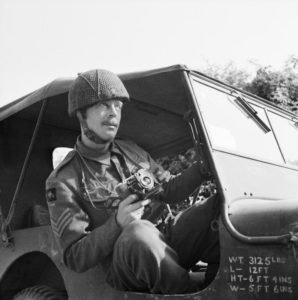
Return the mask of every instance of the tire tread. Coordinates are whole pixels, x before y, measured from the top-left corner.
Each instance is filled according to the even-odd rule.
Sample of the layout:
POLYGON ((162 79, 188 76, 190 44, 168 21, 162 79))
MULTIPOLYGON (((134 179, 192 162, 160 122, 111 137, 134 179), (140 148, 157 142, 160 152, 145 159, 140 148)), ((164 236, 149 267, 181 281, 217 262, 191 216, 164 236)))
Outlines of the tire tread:
POLYGON ((64 300, 68 298, 66 297, 65 297, 60 293, 56 290, 48 286, 42 285, 36 285, 38 286, 34 286, 26 288, 17 293, 14 297, 13 300, 64 300))

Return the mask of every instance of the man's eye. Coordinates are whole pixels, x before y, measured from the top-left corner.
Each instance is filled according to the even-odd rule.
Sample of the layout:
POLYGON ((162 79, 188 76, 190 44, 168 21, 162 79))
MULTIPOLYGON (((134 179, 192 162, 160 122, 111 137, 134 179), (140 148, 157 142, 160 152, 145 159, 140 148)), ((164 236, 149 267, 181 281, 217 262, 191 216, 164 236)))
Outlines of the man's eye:
POLYGON ((115 107, 120 110, 122 109, 122 103, 118 103, 120 104, 116 104, 115 107))
POLYGON ((108 104, 104 102, 99 102, 99 106, 98 104, 99 107, 103 107, 107 108, 108 106, 108 104))

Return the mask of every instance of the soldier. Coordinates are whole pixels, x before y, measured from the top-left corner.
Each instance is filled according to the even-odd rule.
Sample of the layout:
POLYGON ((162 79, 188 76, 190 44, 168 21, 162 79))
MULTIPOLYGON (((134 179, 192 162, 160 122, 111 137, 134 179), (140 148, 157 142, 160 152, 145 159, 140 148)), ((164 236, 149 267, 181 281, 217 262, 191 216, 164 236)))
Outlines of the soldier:
POLYGON ((63 253, 63 260, 66 266, 77 272, 84 272, 100 263, 106 275, 106 281, 113 287, 119 290, 169 294, 193 292, 210 282, 210 278, 215 274, 214 270, 209 272, 206 279, 196 279, 189 270, 199 260, 207 261, 211 266, 217 266, 219 261, 219 251, 218 232, 212 230, 210 224, 217 215, 215 197, 188 209, 174 223, 167 234, 160 232, 150 221, 142 219, 144 208, 150 203, 150 199, 138 200, 138 194, 129 194, 123 200, 116 187, 140 168, 148 170, 155 176, 154 180, 163 185, 163 191, 159 196, 161 200, 167 203, 176 203, 186 198, 205 179, 200 173, 199 166, 195 164, 178 176, 172 176, 153 160, 148 153, 132 142, 115 138, 120 124, 122 107, 129 99, 128 93, 119 77, 109 71, 96 69, 79 74, 69 91, 69 115, 77 117, 80 123, 81 133, 73 150, 51 174, 46 183, 46 193, 53 231, 57 237, 63 253))

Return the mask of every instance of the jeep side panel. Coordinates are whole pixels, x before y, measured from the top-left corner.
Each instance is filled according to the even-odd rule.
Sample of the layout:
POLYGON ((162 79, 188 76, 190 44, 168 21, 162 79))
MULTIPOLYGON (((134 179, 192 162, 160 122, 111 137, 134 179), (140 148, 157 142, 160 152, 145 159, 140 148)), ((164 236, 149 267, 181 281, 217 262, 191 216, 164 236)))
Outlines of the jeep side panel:
MULTIPOLYGON (((220 225, 221 255, 220 276, 226 284, 214 282, 212 286, 221 290, 222 299, 296 299, 298 295, 298 259, 297 250, 298 214, 298 192, 297 188, 298 176, 298 153, 289 150, 292 159, 287 161, 281 149, 281 145, 269 115, 271 112, 278 113, 286 122, 295 123, 289 115, 248 95, 245 96, 233 93, 234 89, 225 87, 203 79, 199 76, 193 76, 192 81, 194 92, 197 98, 199 117, 202 122, 202 129, 206 134, 206 145, 211 153, 214 169, 218 179, 218 187, 223 199, 222 207, 223 221, 220 225), (236 103, 238 97, 242 97, 269 129, 264 128, 236 103)), ((298 142, 298 128, 293 129, 292 137, 298 142)))

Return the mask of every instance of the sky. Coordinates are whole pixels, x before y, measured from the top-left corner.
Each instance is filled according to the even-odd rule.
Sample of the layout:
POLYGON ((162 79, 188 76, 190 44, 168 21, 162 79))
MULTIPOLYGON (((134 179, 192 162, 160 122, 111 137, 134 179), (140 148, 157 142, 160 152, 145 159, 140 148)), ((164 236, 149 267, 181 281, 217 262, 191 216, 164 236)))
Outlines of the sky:
POLYGON ((179 64, 183 64, 202 70, 211 65, 222 65, 232 62, 238 67, 253 72, 255 64, 270 65, 278 70, 290 55, 298 56, 297 19, 298 0, 25 0, 0 0, 0 107, 38 88, 59 77, 74 77, 77 73, 96 68, 102 68, 121 73, 145 70, 179 64))

